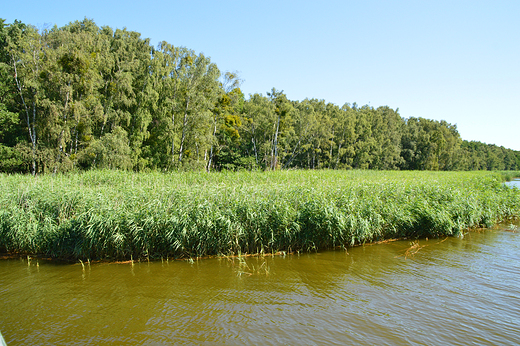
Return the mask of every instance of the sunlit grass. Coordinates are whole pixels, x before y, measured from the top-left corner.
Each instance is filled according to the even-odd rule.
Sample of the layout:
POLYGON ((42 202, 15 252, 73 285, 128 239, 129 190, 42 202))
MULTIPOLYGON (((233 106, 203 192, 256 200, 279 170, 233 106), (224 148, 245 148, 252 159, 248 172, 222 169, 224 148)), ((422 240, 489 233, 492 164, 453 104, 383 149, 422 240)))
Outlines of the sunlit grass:
POLYGON ((78 259, 185 258, 218 255, 307 251, 338 247, 346 248, 357 244, 393 238, 439 237, 459 234, 468 228, 492 225, 497 222, 520 214, 520 190, 503 187, 503 174, 487 172, 307 171, 211 173, 139 173, 108 171, 93 171, 80 174, 32 177, 0 175, 0 251, 24 254, 43 254, 54 257, 78 259))

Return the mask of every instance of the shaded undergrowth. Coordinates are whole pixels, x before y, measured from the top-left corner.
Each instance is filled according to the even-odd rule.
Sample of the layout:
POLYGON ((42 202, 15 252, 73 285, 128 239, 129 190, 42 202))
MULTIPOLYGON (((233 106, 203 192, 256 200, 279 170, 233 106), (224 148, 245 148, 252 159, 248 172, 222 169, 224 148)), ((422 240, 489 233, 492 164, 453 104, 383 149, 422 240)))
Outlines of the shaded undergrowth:
POLYGON ((111 171, 93 171, 80 174, 32 177, 0 175, 0 253, 39 254, 56 258, 81 259, 109 259, 118 260, 134 258, 193 257, 286 251, 314 251, 320 249, 351 246, 362 243, 393 238, 439 237, 459 234, 468 228, 492 225, 497 222, 520 214, 520 190, 503 187, 501 173, 479 172, 393 172, 359 171, 299 171, 220 173, 216 174, 194 173, 135 173, 111 171))

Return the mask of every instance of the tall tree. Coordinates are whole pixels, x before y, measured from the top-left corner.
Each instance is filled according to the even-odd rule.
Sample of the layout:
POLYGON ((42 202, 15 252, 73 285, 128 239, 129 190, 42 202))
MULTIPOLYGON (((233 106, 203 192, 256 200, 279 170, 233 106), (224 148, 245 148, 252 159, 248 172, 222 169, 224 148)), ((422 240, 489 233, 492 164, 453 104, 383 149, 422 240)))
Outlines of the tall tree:
POLYGON ((287 122, 290 113, 292 109, 292 105, 291 105, 283 91, 279 91, 274 88, 267 94, 274 106, 274 110, 276 117, 276 121, 274 125, 273 134, 273 141, 272 146, 271 155, 270 170, 279 169, 279 149, 280 133, 283 126, 287 122))
POLYGON ((18 97, 18 101, 22 110, 27 133, 29 139, 31 155, 31 171, 34 176, 37 171, 38 141, 38 132, 40 128, 44 126, 45 121, 42 109, 42 103, 45 99, 45 91, 42 87, 42 81, 41 74, 45 69, 46 57, 49 48, 47 42, 47 30, 41 32, 32 26, 28 26, 16 21, 13 25, 9 26, 6 40, 7 42, 6 46, 9 58, 9 63, 14 72, 14 80, 18 97))
POLYGON ((153 58, 151 62, 151 81, 152 89, 155 93, 154 97, 155 101, 150 104, 150 112, 152 115, 152 121, 150 131, 150 136, 144 144, 146 153, 145 155, 150 162, 151 166, 156 168, 159 167, 167 169, 172 168, 176 162, 176 147, 179 141, 178 129, 180 128, 178 120, 180 112, 182 98, 180 84, 180 76, 182 65, 182 57, 187 49, 176 47, 164 41, 163 40, 153 52, 153 58))
POLYGON ((214 154, 218 151, 219 160, 218 166, 227 165, 231 168, 236 168, 236 160, 240 157, 239 148, 240 134, 238 129, 242 124, 240 113, 243 107, 244 96, 240 89, 241 80, 236 72, 225 72, 221 78, 221 91, 214 108, 213 113, 213 131, 211 144, 206 169, 209 172, 214 162, 214 154))
POLYGON ((197 55, 192 51, 187 51, 182 58, 182 63, 179 76, 180 82, 181 97, 182 127, 178 159, 180 165, 184 157, 189 156, 194 151, 200 154, 201 146, 206 147, 211 139, 211 126, 212 115, 211 111, 219 94, 220 86, 218 80, 220 72, 215 64, 211 63, 210 59, 202 54, 197 55))
POLYGON ((255 158, 256 164, 264 168, 271 167, 272 156, 271 156, 273 140, 273 125, 276 121, 275 107, 268 97, 255 93, 249 97, 244 104, 244 114, 246 118, 247 127, 244 127, 244 142, 250 145, 246 146, 247 150, 252 152, 255 158))

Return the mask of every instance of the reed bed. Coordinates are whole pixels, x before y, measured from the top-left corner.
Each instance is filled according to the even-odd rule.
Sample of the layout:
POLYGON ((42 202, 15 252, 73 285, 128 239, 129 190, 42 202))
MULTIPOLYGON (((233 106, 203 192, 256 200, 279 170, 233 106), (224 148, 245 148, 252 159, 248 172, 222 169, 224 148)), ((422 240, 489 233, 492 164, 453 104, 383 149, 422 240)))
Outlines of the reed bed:
POLYGON ((502 220, 520 215, 520 190, 503 187, 504 174, 488 172, 325 171, 244 172, 228 173, 137 173, 113 171, 92 171, 78 174, 38 176, 0 175, 0 252, 18 254, 39 254, 55 258, 91 260, 98 259, 123 260, 143 258, 189 258, 213 255, 259 254, 279 252, 314 251, 321 249, 341 247, 345 248, 359 244, 393 238, 410 238, 456 236, 473 227, 490 226, 502 220))

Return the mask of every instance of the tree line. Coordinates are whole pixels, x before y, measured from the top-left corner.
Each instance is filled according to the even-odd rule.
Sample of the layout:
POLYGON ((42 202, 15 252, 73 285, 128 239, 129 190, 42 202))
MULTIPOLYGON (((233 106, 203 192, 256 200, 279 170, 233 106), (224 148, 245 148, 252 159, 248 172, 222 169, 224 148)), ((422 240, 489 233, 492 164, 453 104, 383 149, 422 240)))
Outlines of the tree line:
POLYGON ((261 169, 268 170, 298 168, 306 169, 453 170, 520 170, 520 152, 493 145, 462 140, 455 125, 446 122, 414 117, 404 120, 397 111, 385 106, 377 108, 346 103, 342 107, 319 99, 289 100, 283 92, 274 88, 265 95, 256 93, 246 97, 240 89, 241 80, 236 73, 223 72, 205 55, 164 41, 154 47, 137 32, 105 26, 99 27, 91 20, 74 21, 62 27, 39 29, 18 21, 8 25, 0 18, 0 171, 11 173, 18 172, 35 174, 100 168, 137 170, 222 170, 261 169))

